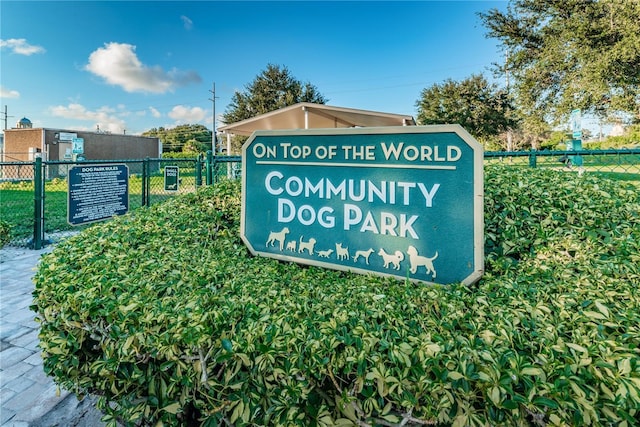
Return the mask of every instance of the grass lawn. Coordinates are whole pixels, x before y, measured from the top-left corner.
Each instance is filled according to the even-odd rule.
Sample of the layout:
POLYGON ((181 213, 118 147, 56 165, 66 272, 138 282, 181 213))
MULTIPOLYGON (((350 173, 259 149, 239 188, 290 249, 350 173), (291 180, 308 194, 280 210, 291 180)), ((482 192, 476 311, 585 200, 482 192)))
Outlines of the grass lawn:
POLYGON ((33 190, 18 188, 7 189, 5 184, 0 190, 0 217, 11 225, 11 235, 14 237, 24 237, 33 234, 34 201, 33 190))

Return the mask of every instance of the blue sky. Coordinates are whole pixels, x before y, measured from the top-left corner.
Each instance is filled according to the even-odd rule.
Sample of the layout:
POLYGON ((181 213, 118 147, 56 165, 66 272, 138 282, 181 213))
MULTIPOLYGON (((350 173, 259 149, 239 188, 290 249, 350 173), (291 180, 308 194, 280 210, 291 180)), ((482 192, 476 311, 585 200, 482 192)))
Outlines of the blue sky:
POLYGON ((102 130, 117 133, 138 134, 155 127, 170 127, 186 123, 200 123, 211 129, 213 120, 212 87, 215 82, 217 127, 223 125, 218 116, 227 109, 235 90, 243 91, 269 64, 286 66, 294 78, 314 85, 328 100, 329 105, 417 116, 415 105, 422 90, 447 79, 460 80, 481 72, 492 81, 491 64, 502 61, 502 52, 496 40, 489 38, 476 13, 494 8, 506 10, 507 1, 422 1, 400 2, 366 1, 279 2, 263 1, 104 1, 1 1, 0 5, 0 65, 1 115, 7 105, 8 127, 13 127, 20 118, 27 117, 38 127, 78 130, 102 130))

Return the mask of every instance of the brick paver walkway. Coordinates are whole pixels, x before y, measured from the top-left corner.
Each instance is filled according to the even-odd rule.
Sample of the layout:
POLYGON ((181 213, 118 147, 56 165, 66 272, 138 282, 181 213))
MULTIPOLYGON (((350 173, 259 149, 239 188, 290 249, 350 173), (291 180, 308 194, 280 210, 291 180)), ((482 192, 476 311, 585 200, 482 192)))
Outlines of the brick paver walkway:
POLYGON ((35 320, 35 313, 30 310, 34 286, 32 280, 38 262, 42 254, 50 251, 52 246, 39 250, 11 247, 0 249, 0 427, 44 426, 102 426, 99 413, 88 398, 80 403, 75 396, 64 390, 59 391, 52 379, 44 374, 42 367, 42 361, 38 345, 38 324, 35 320))

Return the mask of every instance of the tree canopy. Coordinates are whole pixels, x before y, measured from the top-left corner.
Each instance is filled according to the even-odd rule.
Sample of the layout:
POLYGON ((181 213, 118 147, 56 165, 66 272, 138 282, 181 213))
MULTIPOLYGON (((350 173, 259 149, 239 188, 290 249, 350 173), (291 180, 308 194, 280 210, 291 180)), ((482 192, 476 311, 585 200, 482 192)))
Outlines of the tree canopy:
POLYGON ((181 151, 196 152, 204 151, 211 149, 212 139, 212 131, 201 124, 186 124, 180 125, 173 128, 168 128, 160 127, 151 129, 141 134, 145 136, 159 137, 162 143, 164 152, 183 152, 181 151))
POLYGON ((631 117, 633 121, 640 121, 640 0, 511 0, 506 12, 495 9, 479 14, 488 31, 488 37, 498 38, 507 53, 506 65, 497 67, 501 73, 508 73, 513 85, 514 95, 524 116, 539 123, 545 121, 556 124, 566 121, 571 111, 576 108, 604 119, 631 117))
POLYGON ((483 75, 473 75, 459 83, 449 79, 440 84, 435 84, 423 90, 420 99, 415 103, 418 110, 417 122, 422 125, 458 123, 476 138, 485 141, 496 137, 516 124, 512 117, 512 109, 506 92, 495 84, 490 84, 483 75))
POLYGON ((222 116, 223 122, 228 124, 247 119, 301 102, 324 104, 328 101, 319 92, 315 86, 308 82, 303 83, 292 76, 287 67, 268 64, 266 69, 259 74, 250 84, 246 85, 244 92, 236 91, 222 116))

